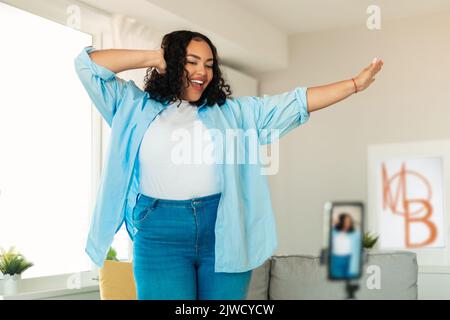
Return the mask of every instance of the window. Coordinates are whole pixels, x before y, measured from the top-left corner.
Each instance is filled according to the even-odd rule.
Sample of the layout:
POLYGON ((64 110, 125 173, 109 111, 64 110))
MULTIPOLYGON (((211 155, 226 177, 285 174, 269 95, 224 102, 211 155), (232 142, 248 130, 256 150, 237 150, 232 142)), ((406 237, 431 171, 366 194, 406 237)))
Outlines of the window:
POLYGON ((0 3, 0 38, 3 42, 0 57, 0 91, 0 246, 6 249, 13 245, 35 265, 21 276, 27 278, 91 270, 91 261, 84 251, 92 209, 92 165, 94 156, 92 149, 91 103, 74 70, 73 60, 83 47, 92 43, 92 36, 62 25, 0 3))

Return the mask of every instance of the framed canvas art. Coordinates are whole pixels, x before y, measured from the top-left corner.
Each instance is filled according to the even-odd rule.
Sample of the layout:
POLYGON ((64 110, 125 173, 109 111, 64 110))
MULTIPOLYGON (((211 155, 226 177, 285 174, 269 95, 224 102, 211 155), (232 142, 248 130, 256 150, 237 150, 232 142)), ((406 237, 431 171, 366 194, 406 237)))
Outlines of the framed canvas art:
POLYGON ((431 141, 397 144, 371 145, 368 149, 368 230, 379 235, 378 247, 382 250, 406 250, 416 252, 420 271, 435 271, 450 272, 450 256, 448 248, 449 240, 448 224, 450 213, 446 204, 446 193, 449 189, 450 177, 450 140, 431 141))

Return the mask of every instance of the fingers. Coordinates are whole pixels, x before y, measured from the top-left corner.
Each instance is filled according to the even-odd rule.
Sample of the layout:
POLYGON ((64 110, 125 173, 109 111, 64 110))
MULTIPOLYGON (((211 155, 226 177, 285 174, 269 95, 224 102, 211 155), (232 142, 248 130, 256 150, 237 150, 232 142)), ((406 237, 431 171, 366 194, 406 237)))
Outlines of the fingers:
POLYGON ((383 61, 377 58, 374 58, 370 66, 370 68, 381 68, 383 65, 384 64, 383 61))
POLYGON ((375 61, 376 58, 375 58, 371 65, 371 70, 373 75, 374 74, 378 73, 381 69, 383 65, 384 64, 382 60, 377 60, 375 61))

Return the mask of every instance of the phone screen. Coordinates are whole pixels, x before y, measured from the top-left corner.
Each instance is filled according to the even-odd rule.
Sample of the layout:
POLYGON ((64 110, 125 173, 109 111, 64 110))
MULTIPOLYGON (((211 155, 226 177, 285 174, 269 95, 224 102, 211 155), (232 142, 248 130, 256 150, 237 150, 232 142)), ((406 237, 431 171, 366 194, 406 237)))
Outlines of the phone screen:
POLYGON ((334 280, 343 279, 356 279, 361 277, 362 265, 362 253, 363 221, 363 214, 364 208, 362 203, 354 202, 332 202, 329 217, 329 231, 328 270, 329 278, 334 280))

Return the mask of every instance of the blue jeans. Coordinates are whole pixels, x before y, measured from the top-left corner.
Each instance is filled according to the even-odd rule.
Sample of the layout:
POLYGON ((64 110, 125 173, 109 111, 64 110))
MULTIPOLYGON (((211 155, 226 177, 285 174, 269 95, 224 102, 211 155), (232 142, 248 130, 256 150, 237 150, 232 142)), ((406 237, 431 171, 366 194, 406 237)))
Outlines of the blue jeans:
POLYGON ((333 254, 331 260, 331 272, 334 277, 339 278, 348 278, 351 276, 350 273, 350 263, 351 255, 344 255, 342 256, 333 254))
POLYGON ((215 256, 215 223, 221 192, 211 195, 185 200, 172 200, 155 198, 138 193, 137 201, 133 214, 133 218, 137 231, 133 243, 133 268, 138 300, 151 299, 182 300, 245 299, 251 277, 252 270, 238 273, 214 272, 215 256))

